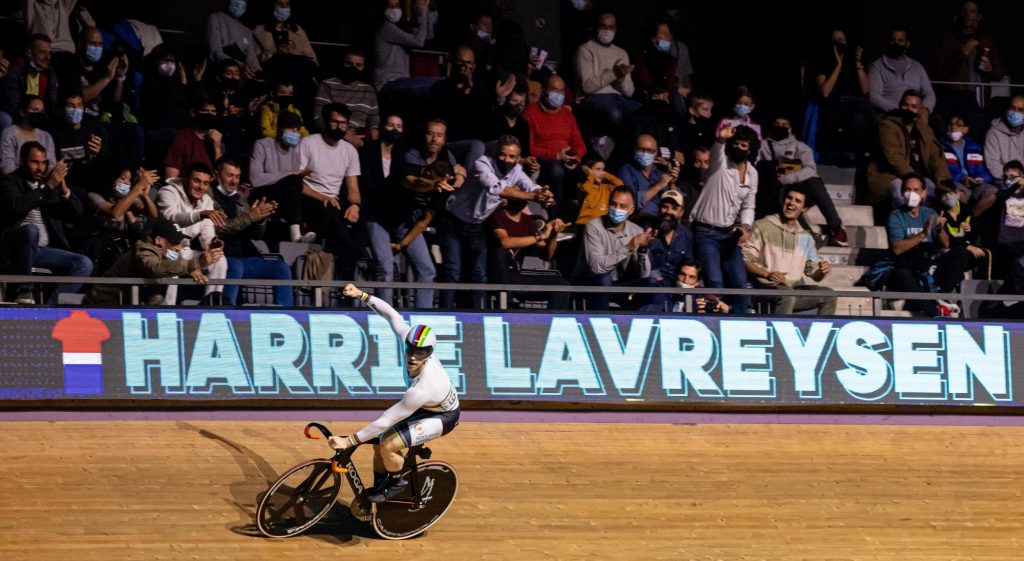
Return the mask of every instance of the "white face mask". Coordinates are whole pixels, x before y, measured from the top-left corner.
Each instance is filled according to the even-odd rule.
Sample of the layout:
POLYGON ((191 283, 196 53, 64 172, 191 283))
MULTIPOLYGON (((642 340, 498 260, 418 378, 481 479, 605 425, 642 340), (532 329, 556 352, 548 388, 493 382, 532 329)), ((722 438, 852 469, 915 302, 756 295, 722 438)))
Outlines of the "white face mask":
POLYGON ((964 133, 960 131, 954 131, 950 133, 950 137, 953 142, 959 142, 963 137, 964 133))
POLYGON ((921 198, 919 194, 913 191, 906 192, 905 199, 906 205, 910 208, 915 208, 919 206, 921 202, 921 198))
POLYGON ((616 34, 616 30, 608 30, 602 29, 597 32, 597 39, 601 44, 608 45, 612 43, 614 39, 616 34))
POLYGON ((696 288, 695 285, 679 281, 677 281, 677 285, 681 288, 687 289, 691 289, 696 288))
POLYGON ((388 21, 392 23, 397 23, 401 19, 402 15, 402 10, 399 8, 391 8, 385 10, 385 16, 388 21))
POLYGON ((158 74, 164 77, 168 77, 172 76, 175 72, 177 67, 175 63, 169 62, 165 62, 158 65, 158 74))
POLYGON ((131 189, 131 185, 124 183, 116 182, 114 188, 115 193, 120 197, 124 197, 124 196, 128 195, 131 189))
POLYGON ((237 195, 238 191, 237 189, 233 191, 229 191, 222 185, 218 184, 217 187, 218 191, 223 195, 229 197, 233 197, 237 195))

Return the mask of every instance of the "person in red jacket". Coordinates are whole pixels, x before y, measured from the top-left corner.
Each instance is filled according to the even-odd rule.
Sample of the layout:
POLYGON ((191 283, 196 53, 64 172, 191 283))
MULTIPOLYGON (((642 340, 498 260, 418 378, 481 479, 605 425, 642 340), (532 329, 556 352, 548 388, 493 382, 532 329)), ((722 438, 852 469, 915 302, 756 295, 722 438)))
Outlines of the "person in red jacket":
POLYGON ((571 108, 564 106, 566 86, 564 80, 560 76, 552 75, 548 79, 539 102, 526 107, 523 117, 529 127, 530 137, 530 154, 538 159, 540 166, 540 184, 548 185, 553 193, 556 201, 562 201, 571 197, 576 193, 564 193, 563 186, 566 173, 576 170, 582 157, 586 154, 586 148, 571 108))

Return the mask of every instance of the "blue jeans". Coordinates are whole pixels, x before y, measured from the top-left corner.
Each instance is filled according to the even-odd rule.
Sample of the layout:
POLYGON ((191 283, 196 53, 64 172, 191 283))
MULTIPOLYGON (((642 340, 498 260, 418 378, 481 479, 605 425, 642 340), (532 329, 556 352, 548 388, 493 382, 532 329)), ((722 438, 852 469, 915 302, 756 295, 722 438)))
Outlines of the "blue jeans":
POLYGON ((641 103, 628 98, 620 94, 590 94, 582 102, 583 106, 593 112, 594 122, 601 123, 606 123, 599 132, 610 134, 615 132, 621 124, 625 117, 637 111, 642 107, 641 103))
MULTIPOLYGON (((259 279, 290 280, 292 276, 289 266, 283 261, 258 257, 241 258, 227 257, 228 269, 226 279, 259 279)), ((292 307, 294 304, 292 286, 274 286, 273 290, 275 303, 284 307, 292 307)), ((223 295, 226 301, 232 306, 236 306, 240 287, 236 285, 225 285, 223 295)))
MULTIPOLYGON (((389 229, 370 219, 366 224, 373 255, 378 267, 376 280, 391 283, 394 279, 394 255, 391 248, 392 240, 399 241, 408 233, 410 227, 403 225, 389 229)), ((436 280, 436 270, 429 249, 423 236, 421 235, 415 238, 408 247, 403 250, 414 272, 416 282, 431 283, 436 280)), ((434 308, 434 290, 428 288, 415 290, 415 308, 434 308)), ((390 303, 393 297, 393 291, 390 287, 376 290, 378 297, 390 303)))
MULTIPOLYGON (((711 288, 747 288, 747 274, 737 236, 730 231, 721 231, 701 225, 694 225, 695 241, 694 245, 697 258, 702 268, 704 286, 711 288)), ((749 296, 736 296, 726 299, 733 309, 733 313, 741 315, 749 313, 749 296)))
MULTIPOLYGON (((439 239, 442 255, 442 282, 457 283, 466 281, 474 283, 486 283, 487 251, 484 225, 467 223, 446 212, 442 214, 439 226, 439 239), (469 267, 468 275, 463 274, 463 262, 469 267)), ((443 290, 440 299, 442 309, 455 309, 455 291, 443 290)), ((484 309, 486 295, 484 291, 474 291, 472 295, 474 309, 484 309)))
MULTIPOLYGON (((10 275, 31 275, 32 267, 48 269, 58 276, 89 277, 93 270, 93 263, 87 256, 56 248, 39 246, 39 231, 36 225, 26 224, 10 232, 7 237, 7 249, 9 253, 10 275)), ((57 284, 48 302, 56 305, 60 293, 77 293, 80 289, 82 284, 57 284)), ((30 284, 20 286, 19 292, 27 292, 33 290, 30 284)))

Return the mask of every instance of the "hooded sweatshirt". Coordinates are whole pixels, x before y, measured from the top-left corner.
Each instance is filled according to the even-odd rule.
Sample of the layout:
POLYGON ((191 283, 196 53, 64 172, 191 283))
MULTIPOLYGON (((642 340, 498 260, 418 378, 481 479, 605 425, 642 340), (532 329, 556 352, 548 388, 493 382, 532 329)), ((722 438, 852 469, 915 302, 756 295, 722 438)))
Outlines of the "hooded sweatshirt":
POLYGON ((1004 164, 1014 160, 1024 160, 1024 129, 1015 133, 1002 117, 993 121, 985 139, 984 154, 987 167, 993 177, 1002 177, 1004 164))
POLYGON ((758 158, 761 161, 788 159, 800 160, 803 166, 801 170, 783 175, 778 178, 780 184, 787 185, 799 183, 818 176, 816 165, 812 149, 806 144, 800 141, 795 137, 791 135, 785 139, 780 141, 768 139, 762 142, 758 158))
MULTIPOLYGON (((755 263, 771 271, 783 272, 786 276, 786 286, 793 287, 808 284, 816 284, 810 279, 805 277, 813 273, 817 267, 818 257, 813 237, 797 223, 784 227, 778 214, 773 214, 754 222, 750 236, 742 248, 744 260, 755 263)), ((776 286, 778 285, 764 278, 755 278, 762 286, 776 286)))
POLYGON ((179 226, 181 232, 186 236, 193 239, 198 237, 201 245, 204 249, 216 235, 215 226, 211 220, 199 217, 202 211, 215 209, 214 202, 209 194, 204 194, 200 200, 194 204, 188 197, 181 178, 173 178, 168 180, 166 185, 160 189, 157 198, 157 204, 159 212, 163 217, 179 226))

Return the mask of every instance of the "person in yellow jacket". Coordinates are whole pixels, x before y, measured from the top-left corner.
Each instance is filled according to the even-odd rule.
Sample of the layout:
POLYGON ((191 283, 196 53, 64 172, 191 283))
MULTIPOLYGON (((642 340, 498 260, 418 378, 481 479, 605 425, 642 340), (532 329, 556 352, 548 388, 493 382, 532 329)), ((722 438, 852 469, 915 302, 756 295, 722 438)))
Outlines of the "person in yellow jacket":
POLYGON ((593 219, 598 218, 607 214, 607 206, 611 192, 614 188, 623 184, 622 180, 605 170, 606 163, 601 156, 595 153, 589 153, 582 162, 582 169, 586 175, 586 179, 578 185, 579 197, 581 201, 581 208, 576 223, 581 226, 593 219))
MULTIPOLYGON (((301 113, 292 102, 294 85, 286 81, 279 81, 273 91, 273 98, 262 105, 259 109, 258 117, 261 133, 264 138, 277 138, 277 122, 282 109, 302 117, 301 113)), ((309 131, 302 125, 299 130, 301 137, 309 136, 309 131)))

